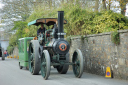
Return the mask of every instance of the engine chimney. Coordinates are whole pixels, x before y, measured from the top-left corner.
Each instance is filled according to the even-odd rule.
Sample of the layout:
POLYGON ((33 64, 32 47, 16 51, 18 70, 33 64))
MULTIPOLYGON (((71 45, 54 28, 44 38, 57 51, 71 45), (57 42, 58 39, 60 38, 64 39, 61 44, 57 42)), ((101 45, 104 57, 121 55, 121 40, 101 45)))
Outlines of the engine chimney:
POLYGON ((63 23, 64 19, 64 11, 58 11, 58 38, 60 39, 64 38, 63 23))

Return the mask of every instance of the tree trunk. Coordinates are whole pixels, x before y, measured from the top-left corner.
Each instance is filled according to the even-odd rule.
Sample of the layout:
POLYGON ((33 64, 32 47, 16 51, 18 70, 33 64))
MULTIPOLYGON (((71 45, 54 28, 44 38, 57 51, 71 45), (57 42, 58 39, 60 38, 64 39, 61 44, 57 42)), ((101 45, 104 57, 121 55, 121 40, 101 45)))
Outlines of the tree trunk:
POLYGON ((108 9, 109 10, 110 10, 111 4, 111 0, 109 0, 108 9))
POLYGON ((123 14, 125 17, 126 7, 126 1, 124 0, 120 0, 120 2, 121 14, 123 14))
POLYGON ((76 0, 76 4, 80 4, 79 0, 76 0))
POLYGON ((106 7, 106 0, 102 0, 103 6, 103 10, 104 10, 108 9, 106 7))
POLYGON ((49 5, 49 8, 53 7, 52 6, 52 0, 50 0, 48 1, 49 5))
POLYGON ((95 11, 98 12, 99 4, 99 0, 96 0, 95 5, 95 11))
POLYGON ((54 2, 54 8, 57 6, 55 5, 56 3, 55 4, 56 0, 54 0, 53 4, 54 2))
POLYGON ((62 0, 62 2, 60 3, 64 4, 64 0, 62 0))

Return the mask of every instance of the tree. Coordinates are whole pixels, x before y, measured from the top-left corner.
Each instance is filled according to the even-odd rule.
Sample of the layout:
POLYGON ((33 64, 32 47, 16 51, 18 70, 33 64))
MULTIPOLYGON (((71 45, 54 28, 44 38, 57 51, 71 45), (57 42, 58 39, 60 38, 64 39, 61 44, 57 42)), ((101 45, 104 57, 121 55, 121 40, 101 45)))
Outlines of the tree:
POLYGON ((121 0, 118 2, 120 2, 121 14, 123 14, 125 17, 126 8, 127 0, 121 0))
POLYGON ((10 24, 12 26, 14 26, 14 23, 12 22, 20 20, 24 21, 28 18, 32 11, 31 6, 32 2, 31 1, 33 0, 2 0, 2 2, 4 5, 4 6, 0 11, 2 14, 3 12, 2 19, 4 24, 5 22, 7 27, 8 26, 9 28, 10 24))
POLYGON ((64 4, 64 0, 62 0, 61 3, 64 4))
POLYGON ((106 7, 106 0, 102 0, 103 6, 103 10, 104 10, 108 9, 106 7))
POLYGON ((52 6, 52 0, 48 0, 49 6, 50 9, 52 6))
POLYGON ((99 5, 99 0, 96 0, 95 5, 95 11, 99 12, 98 11, 99 5))

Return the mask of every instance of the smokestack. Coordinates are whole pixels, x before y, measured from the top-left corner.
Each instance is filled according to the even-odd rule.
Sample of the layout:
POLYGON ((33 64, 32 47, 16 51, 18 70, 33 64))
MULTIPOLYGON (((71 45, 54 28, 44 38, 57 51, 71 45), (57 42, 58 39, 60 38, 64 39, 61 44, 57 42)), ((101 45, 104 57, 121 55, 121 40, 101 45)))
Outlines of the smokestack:
POLYGON ((64 11, 58 11, 58 38, 64 38, 63 23, 64 19, 64 11))

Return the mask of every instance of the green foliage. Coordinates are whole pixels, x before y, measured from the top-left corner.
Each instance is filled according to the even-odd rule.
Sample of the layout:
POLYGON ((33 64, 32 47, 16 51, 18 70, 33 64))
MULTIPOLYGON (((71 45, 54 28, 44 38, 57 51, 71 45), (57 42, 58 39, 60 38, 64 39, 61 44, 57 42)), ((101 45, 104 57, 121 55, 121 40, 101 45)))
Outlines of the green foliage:
POLYGON ((84 43, 84 36, 82 34, 81 39, 82 43, 84 43))
POLYGON ((15 29, 20 30, 24 30, 22 29, 26 28, 27 24, 27 22, 20 21, 16 21, 15 23, 14 21, 14 28, 13 26, 12 30, 17 30, 15 29))
POLYGON ((13 36, 12 34, 10 38, 9 39, 9 45, 7 49, 9 53, 13 53, 12 52, 14 48, 14 47, 18 45, 18 39, 22 37, 24 37, 25 33, 24 29, 27 27, 27 22, 17 21, 18 22, 14 22, 14 28, 13 26, 12 30, 17 30, 15 34, 13 36))
POLYGON ((85 36, 85 39, 88 43, 88 38, 89 37, 85 36))
POLYGON ((15 25, 14 26, 12 29, 12 30, 16 30, 16 34, 15 34, 17 37, 17 39, 25 36, 25 30, 27 27, 27 22, 23 21, 25 22, 21 21, 14 22, 15 25))
MULTIPOLYGON (((62 4, 61 8, 56 9, 52 9, 52 8, 47 10, 42 7, 36 7, 39 8, 35 10, 32 14, 26 21, 27 22, 29 22, 36 19, 41 18, 45 18, 43 17, 47 18, 48 17, 53 18, 57 18, 57 11, 63 10, 65 14, 64 13, 64 17, 68 22, 68 24, 65 24, 64 27, 64 32, 68 33, 67 34, 67 36, 74 35, 80 35, 95 34, 100 33, 113 31, 117 30, 121 30, 126 29, 128 28, 128 23, 127 25, 128 19, 127 20, 125 16, 124 16, 120 14, 110 11, 94 12, 86 9, 82 9, 79 5, 67 4, 62 4)), ((26 36, 36 36, 36 30, 40 27, 31 26, 27 28, 30 30, 32 30, 27 33, 28 35, 26 36)))
POLYGON ((113 43, 117 45, 120 44, 120 37, 118 32, 116 31, 115 31, 111 33, 111 39, 113 43))
POLYGON ((17 46, 17 39, 18 39, 15 33, 14 35, 12 35, 9 39, 9 46, 7 48, 9 54, 11 54, 12 53, 15 46, 17 46))
MULTIPOLYGON (((16 34, 12 37, 10 39, 10 45, 17 45, 17 39, 23 37, 32 37, 37 36, 37 30, 40 26, 39 27, 33 26, 27 26, 27 23, 39 18, 57 18, 57 11, 64 11, 64 20, 65 18, 68 22, 68 23, 64 25, 64 31, 67 35, 66 34, 67 40, 71 45, 71 36, 74 35, 82 35, 95 34, 107 32, 113 31, 120 30, 128 29, 128 19, 124 16, 120 14, 112 12, 113 11, 108 11, 94 12, 90 10, 86 9, 82 9, 79 5, 67 4, 62 4, 60 8, 53 9, 53 8, 48 9, 47 7, 39 6, 37 6, 29 17, 25 17, 26 20, 24 21, 19 21, 14 23, 15 25, 13 29, 11 30, 17 30, 16 34), (67 37, 68 36, 70 37, 67 37)), ((82 39, 83 41, 83 38, 82 39)))
POLYGON ((9 54, 11 54, 13 51, 14 47, 12 46, 8 46, 7 49, 9 54))
POLYGON ((16 46, 18 43, 18 38, 16 34, 12 35, 9 39, 9 46, 16 46))
POLYGON ((94 27, 93 25, 93 31, 95 34, 100 33, 113 31, 126 29, 128 26, 127 21, 128 23, 128 21, 125 16, 124 16, 120 14, 115 13, 111 11, 106 11, 101 13, 103 14, 99 16, 96 15, 94 19, 93 18, 93 23, 94 27))

